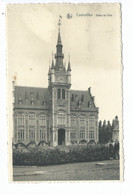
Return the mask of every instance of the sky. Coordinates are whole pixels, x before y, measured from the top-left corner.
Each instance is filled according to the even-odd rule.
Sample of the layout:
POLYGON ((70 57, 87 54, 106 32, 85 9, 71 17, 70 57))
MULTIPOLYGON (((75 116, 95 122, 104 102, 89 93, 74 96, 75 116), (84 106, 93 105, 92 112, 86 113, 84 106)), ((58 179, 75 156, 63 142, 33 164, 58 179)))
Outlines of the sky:
POLYGON ((120 8, 118 4, 90 4, 86 5, 80 4, 63 4, 27 4, 21 5, 8 5, 7 10, 7 23, 6 27, 7 31, 7 69, 9 92, 10 96, 12 93, 12 81, 15 77, 17 86, 48 87, 48 70, 52 57, 52 51, 56 53, 56 48, 58 29, 58 24, 59 15, 62 15, 61 28, 61 37, 63 45, 64 61, 68 64, 68 56, 70 55, 72 74, 72 78, 71 80, 72 84, 71 89, 82 90, 87 90, 91 87, 92 96, 95 96, 95 102, 97 107, 99 107, 99 120, 112 120, 117 114, 120 119, 122 115, 122 80, 121 49, 121 31, 120 8), (73 14, 70 20, 65 16, 69 13, 73 14))

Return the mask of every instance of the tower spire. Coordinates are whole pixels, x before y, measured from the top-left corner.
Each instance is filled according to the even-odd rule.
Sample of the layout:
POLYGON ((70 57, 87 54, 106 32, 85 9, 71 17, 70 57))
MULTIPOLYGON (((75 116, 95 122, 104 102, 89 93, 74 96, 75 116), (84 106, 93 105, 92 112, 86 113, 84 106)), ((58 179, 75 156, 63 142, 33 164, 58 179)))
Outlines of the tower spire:
POLYGON ((71 71, 70 58, 70 53, 68 56, 68 66, 67 71, 71 71))
POLYGON ((63 62, 64 54, 62 52, 62 47, 63 47, 61 39, 60 29, 62 16, 59 16, 58 27, 58 36, 56 48, 56 52, 55 57, 56 61, 55 65, 55 69, 62 69, 63 67, 63 62))
POLYGON ((57 45, 62 45, 60 31, 60 29, 62 16, 59 16, 58 27, 58 36, 57 45))

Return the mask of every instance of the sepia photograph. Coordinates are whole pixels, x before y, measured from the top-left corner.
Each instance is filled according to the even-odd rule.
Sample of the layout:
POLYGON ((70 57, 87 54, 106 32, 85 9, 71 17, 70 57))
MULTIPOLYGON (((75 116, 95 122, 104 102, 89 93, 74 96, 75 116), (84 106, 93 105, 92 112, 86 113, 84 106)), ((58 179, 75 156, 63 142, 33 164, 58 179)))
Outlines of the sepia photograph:
POLYGON ((11 182, 70 181, 123 181, 123 155, 122 110, 122 55, 121 26, 121 5, 117 3, 67 4, 63 3, 57 4, 48 4, 8 4, 6 10, 7 61, 7 83, 8 105, 8 138, 9 160, 8 164, 11 182))

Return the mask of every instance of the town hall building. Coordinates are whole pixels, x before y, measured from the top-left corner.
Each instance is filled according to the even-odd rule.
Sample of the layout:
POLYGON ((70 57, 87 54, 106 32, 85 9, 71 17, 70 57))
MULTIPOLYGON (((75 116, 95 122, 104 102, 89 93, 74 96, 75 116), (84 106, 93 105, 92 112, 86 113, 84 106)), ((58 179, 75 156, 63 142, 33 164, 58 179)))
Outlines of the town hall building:
POLYGON ((65 65, 63 61, 64 56, 60 30, 60 19, 59 22, 59 26, 57 43, 56 48, 56 52, 54 57, 49 68, 48 75, 48 87, 46 88, 17 86, 14 84, 13 92, 14 94, 13 115, 14 119, 13 136, 13 144, 20 143, 29 144, 30 142, 34 142, 37 144, 44 142, 48 143, 52 146, 65 145, 70 145, 74 143, 78 143, 83 140, 85 140, 88 142, 92 140, 97 143, 99 138, 98 131, 98 109, 95 105, 94 97, 91 93, 91 88, 85 91, 79 90, 71 90, 71 69, 70 58, 66 69, 65 65))

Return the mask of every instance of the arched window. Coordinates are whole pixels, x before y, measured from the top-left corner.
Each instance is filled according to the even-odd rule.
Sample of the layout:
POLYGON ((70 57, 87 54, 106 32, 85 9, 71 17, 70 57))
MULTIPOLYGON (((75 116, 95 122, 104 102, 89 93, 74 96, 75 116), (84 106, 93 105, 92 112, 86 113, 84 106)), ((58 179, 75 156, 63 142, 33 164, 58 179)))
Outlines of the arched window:
POLYGON ((39 116, 39 125, 41 126, 45 126, 46 124, 46 116, 42 114, 40 115, 39 116))
POLYGON ((65 99, 65 89, 62 89, 62 99, 65 99))
POLYGON ((18 138, 19 140, 24 139, 24 129, 20 128, 22 129, 18 129, 18 138))
POLYGON ((29 117, 29 125, 34 126, 35 126, 36 122, 35 119, 35 115, 34 114, 30 114, 29 117))
POLYGON ((35 139, 35 127, 30 127, 29 130, 29 139, 35 139))
POLYGON ((65 124, 66 122, 66 115, 64 111, 59 111, 57 115, 57 123, 60 124, 65 124))
POLYGON ((17 115, 18 125, 24 125, 25 119, 25 118, 24 114, 19 114, 17 115))
POLYGON ((91 127, 95 127, 95 117, 94 116, 90 116, 89 119, 89 126, 91 127))
POLYGON ((85 116, 80 116, 80 126, 84 126, 85 128, 85 116))
POLYGON ((94 130, 90 130, 89 133, 89 138, 90 140, 94 140, 94 130))
POLYGON ((90 140, 94 140, 95 139, 95 135, 94 135, 96 128, 95 116, 90 116, 89 119, 89 138, 90 140))
POLYGON ((59 88, 57 94, 58 99, 62 98, 61 97, 61 90, 59 88))
POLYGON ((85 120, 86 122, 85 116, 80 116, 80 139, 85 139, 85 120))
POLYGON ((45 139, 45 127, 40 127, 40 139, 43 140, 45 139))
POLYGON ((71 127, 76 127, 77 123, 76 116, 75 115, 71 115, 71 127))

